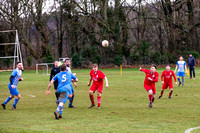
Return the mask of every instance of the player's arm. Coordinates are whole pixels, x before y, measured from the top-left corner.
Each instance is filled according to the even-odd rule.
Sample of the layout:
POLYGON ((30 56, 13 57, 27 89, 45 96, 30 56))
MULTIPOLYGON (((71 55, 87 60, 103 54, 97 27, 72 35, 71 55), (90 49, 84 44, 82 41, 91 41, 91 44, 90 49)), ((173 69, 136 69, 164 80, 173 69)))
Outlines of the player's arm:
POLYGON ((194 67, 195 69, 196 63, 195 58, 193 58, 194 60, 193 59, 194 63, 193 69, 194 67))
POLYGON ((18 82, 19 81, 23 81, 23 78, 19 78, 18 82))
POLYGON ((105 79, 104 77, 106 84, 107 89, 109 85, 108 84, 108 80, 106 76, 105 79))
POLYGON ((51 71, 50 78, 50 82, 52 80, 53 74, 53 68, 51 71))
POLYGON ((51 94, 50 89, 51 88, 53 83, 53 82, 56 80, 52 79, 49 84, 47 89, 46 94, 47 95, 51 94))
POLYGON ((164 71, 161 75, 161 80, 163 85, 164 83, 163 79, 164 75, 164 71))
POLYGON ((172 75, 175 81, 175 84, 177 84, 177 82, 176 77, 174 72, 172 72, 172 75))
POLYGON ((152 78, 148 79, 154 82, 158 82, 159 76, 158 74, 154 74, 156 75, 155 78, 151 79, 152 78))
POLYGON ((178 67, 178 66, 177 64, 174 72, 175 74, 176 72, 176 71, 178 67))
POLYGON ((185 63, 185 72, 187 75, 187 67, 185 63))
POLYGON ((90 86, 92 79, 91 75, 89 81, 88 86, 90 86))

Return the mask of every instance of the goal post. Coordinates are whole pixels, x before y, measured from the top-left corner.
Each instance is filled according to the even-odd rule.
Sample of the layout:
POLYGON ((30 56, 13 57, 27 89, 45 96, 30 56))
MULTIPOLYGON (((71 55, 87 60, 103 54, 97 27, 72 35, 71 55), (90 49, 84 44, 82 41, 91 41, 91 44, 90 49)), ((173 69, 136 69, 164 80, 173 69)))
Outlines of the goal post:
POLYGON ((36 72, 37 76, 39 74, 47 75, 50 75, 50 72, 52 67, 54 63, 38 63, 40 64, 36 64, 36 72))
MULTIPOLYGON (((24 68, 22 58, 21 50, 18 36, 18 31, 16 30, 6 30, 4 31, 0 31, 0 33, 6 33, 4 34, 8 33, 7 34, 11 32, 15 33, 15 42, 9 42, 11 43, 6 42, 0 43, 0 46, 13 45, 14 45, 14 50, 13 55, 5 56, 0 57, 0 60, 5 59, 13 59, 13 63, 12 67, 13 66, 12 70, 14 70, 16 65, 16 63, 20 61, 22 64, 22 70, 24 70, 24 68)), ((3 66, 1 71, 10 71, 8 68, 7 70, 3 68, 6 68, 3 66)))

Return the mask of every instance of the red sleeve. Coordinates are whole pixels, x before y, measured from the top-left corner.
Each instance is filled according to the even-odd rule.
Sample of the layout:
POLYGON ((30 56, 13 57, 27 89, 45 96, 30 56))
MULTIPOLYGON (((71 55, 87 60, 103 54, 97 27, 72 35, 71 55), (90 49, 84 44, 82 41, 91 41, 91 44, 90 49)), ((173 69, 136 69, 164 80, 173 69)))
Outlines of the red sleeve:
POLYGON ((149 71, 146 69, 140 69, 140 71, 142 71, 146 73, 149 71))
POLYGON ((177 82, 176 79, 176 77, 173 71, 172 70, 172 75, 174 78, 175 82, 177 82))
POLYGON ((164 71, 163 71, 161 75, 161 81, 163 81, 164 71))
POLYGON ((156 76, 155 79, 152 79, 153 82, 158 82, 159 75, 156 71, 155 76, 156 76))
POLYGON ((90 72, 90 76, 92 77, 92 69, 90 72))
POLYGON ((103 79, 105 78, 105 76, 103 72, 99 71, 100 72, 99 75, 100 78, 103 79))

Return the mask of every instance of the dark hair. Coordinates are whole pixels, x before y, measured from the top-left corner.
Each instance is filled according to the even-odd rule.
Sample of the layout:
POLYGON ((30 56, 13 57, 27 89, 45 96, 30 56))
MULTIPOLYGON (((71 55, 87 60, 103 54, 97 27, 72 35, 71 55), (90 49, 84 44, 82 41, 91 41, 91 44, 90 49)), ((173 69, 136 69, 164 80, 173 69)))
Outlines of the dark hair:
POLYGON ((15 64, 17 65, 22 62, 19 61, 15 64))
POLYGON ((68 59, 67 57, 65 60, 66 63, 66 61, 70 61, 69 57, 68 59))
POLYGON ((66 69, 66 65, 64 64, 63 63, 60 67, 61 72, 62 71, 65 71, 66 69))
POLYGON ((98 65, 97 64, 93 64, 92 67, 98 67, 98 65))
POLYGON ((156 70, 157 68, 158 67, 154 64, 152 64, 151 67, 155 67, 156 70))
POLYGON ((170 68, 170 64, 167 64, 166 67, 169 66, 170 68))

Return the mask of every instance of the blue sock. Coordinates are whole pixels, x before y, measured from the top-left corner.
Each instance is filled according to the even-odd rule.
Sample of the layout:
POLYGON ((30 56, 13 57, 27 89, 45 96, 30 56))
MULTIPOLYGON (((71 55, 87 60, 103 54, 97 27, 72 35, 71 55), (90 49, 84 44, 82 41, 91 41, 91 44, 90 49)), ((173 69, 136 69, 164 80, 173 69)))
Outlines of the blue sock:
POLYGON ((64 104, 62 108, 61 109, 60 114, 61 116, 64 108, 64 104))
POLYGON ((184 79, 182 79, 182 85, 184 85, 184 79))
POLYGON ((70 98, 69 99, 69 106, 72 106, 73 101, 74 97, 74 95, 70 98))
POLYGON ((13 98, 10 98, 10 95, 4 102, 4 104, 6 104, 13 98))
POLYGON ((16 98, 15 99, 13 106, 17 106, 15 105, 17 104, 19 100, 16 98))
POLYGON ((61 108, 61 106, 57 106, 57 108, 56 112, 60 112, 61 108))
POLYGON ((178 78, 179 83, 181 83, 180 78, 178 78))

